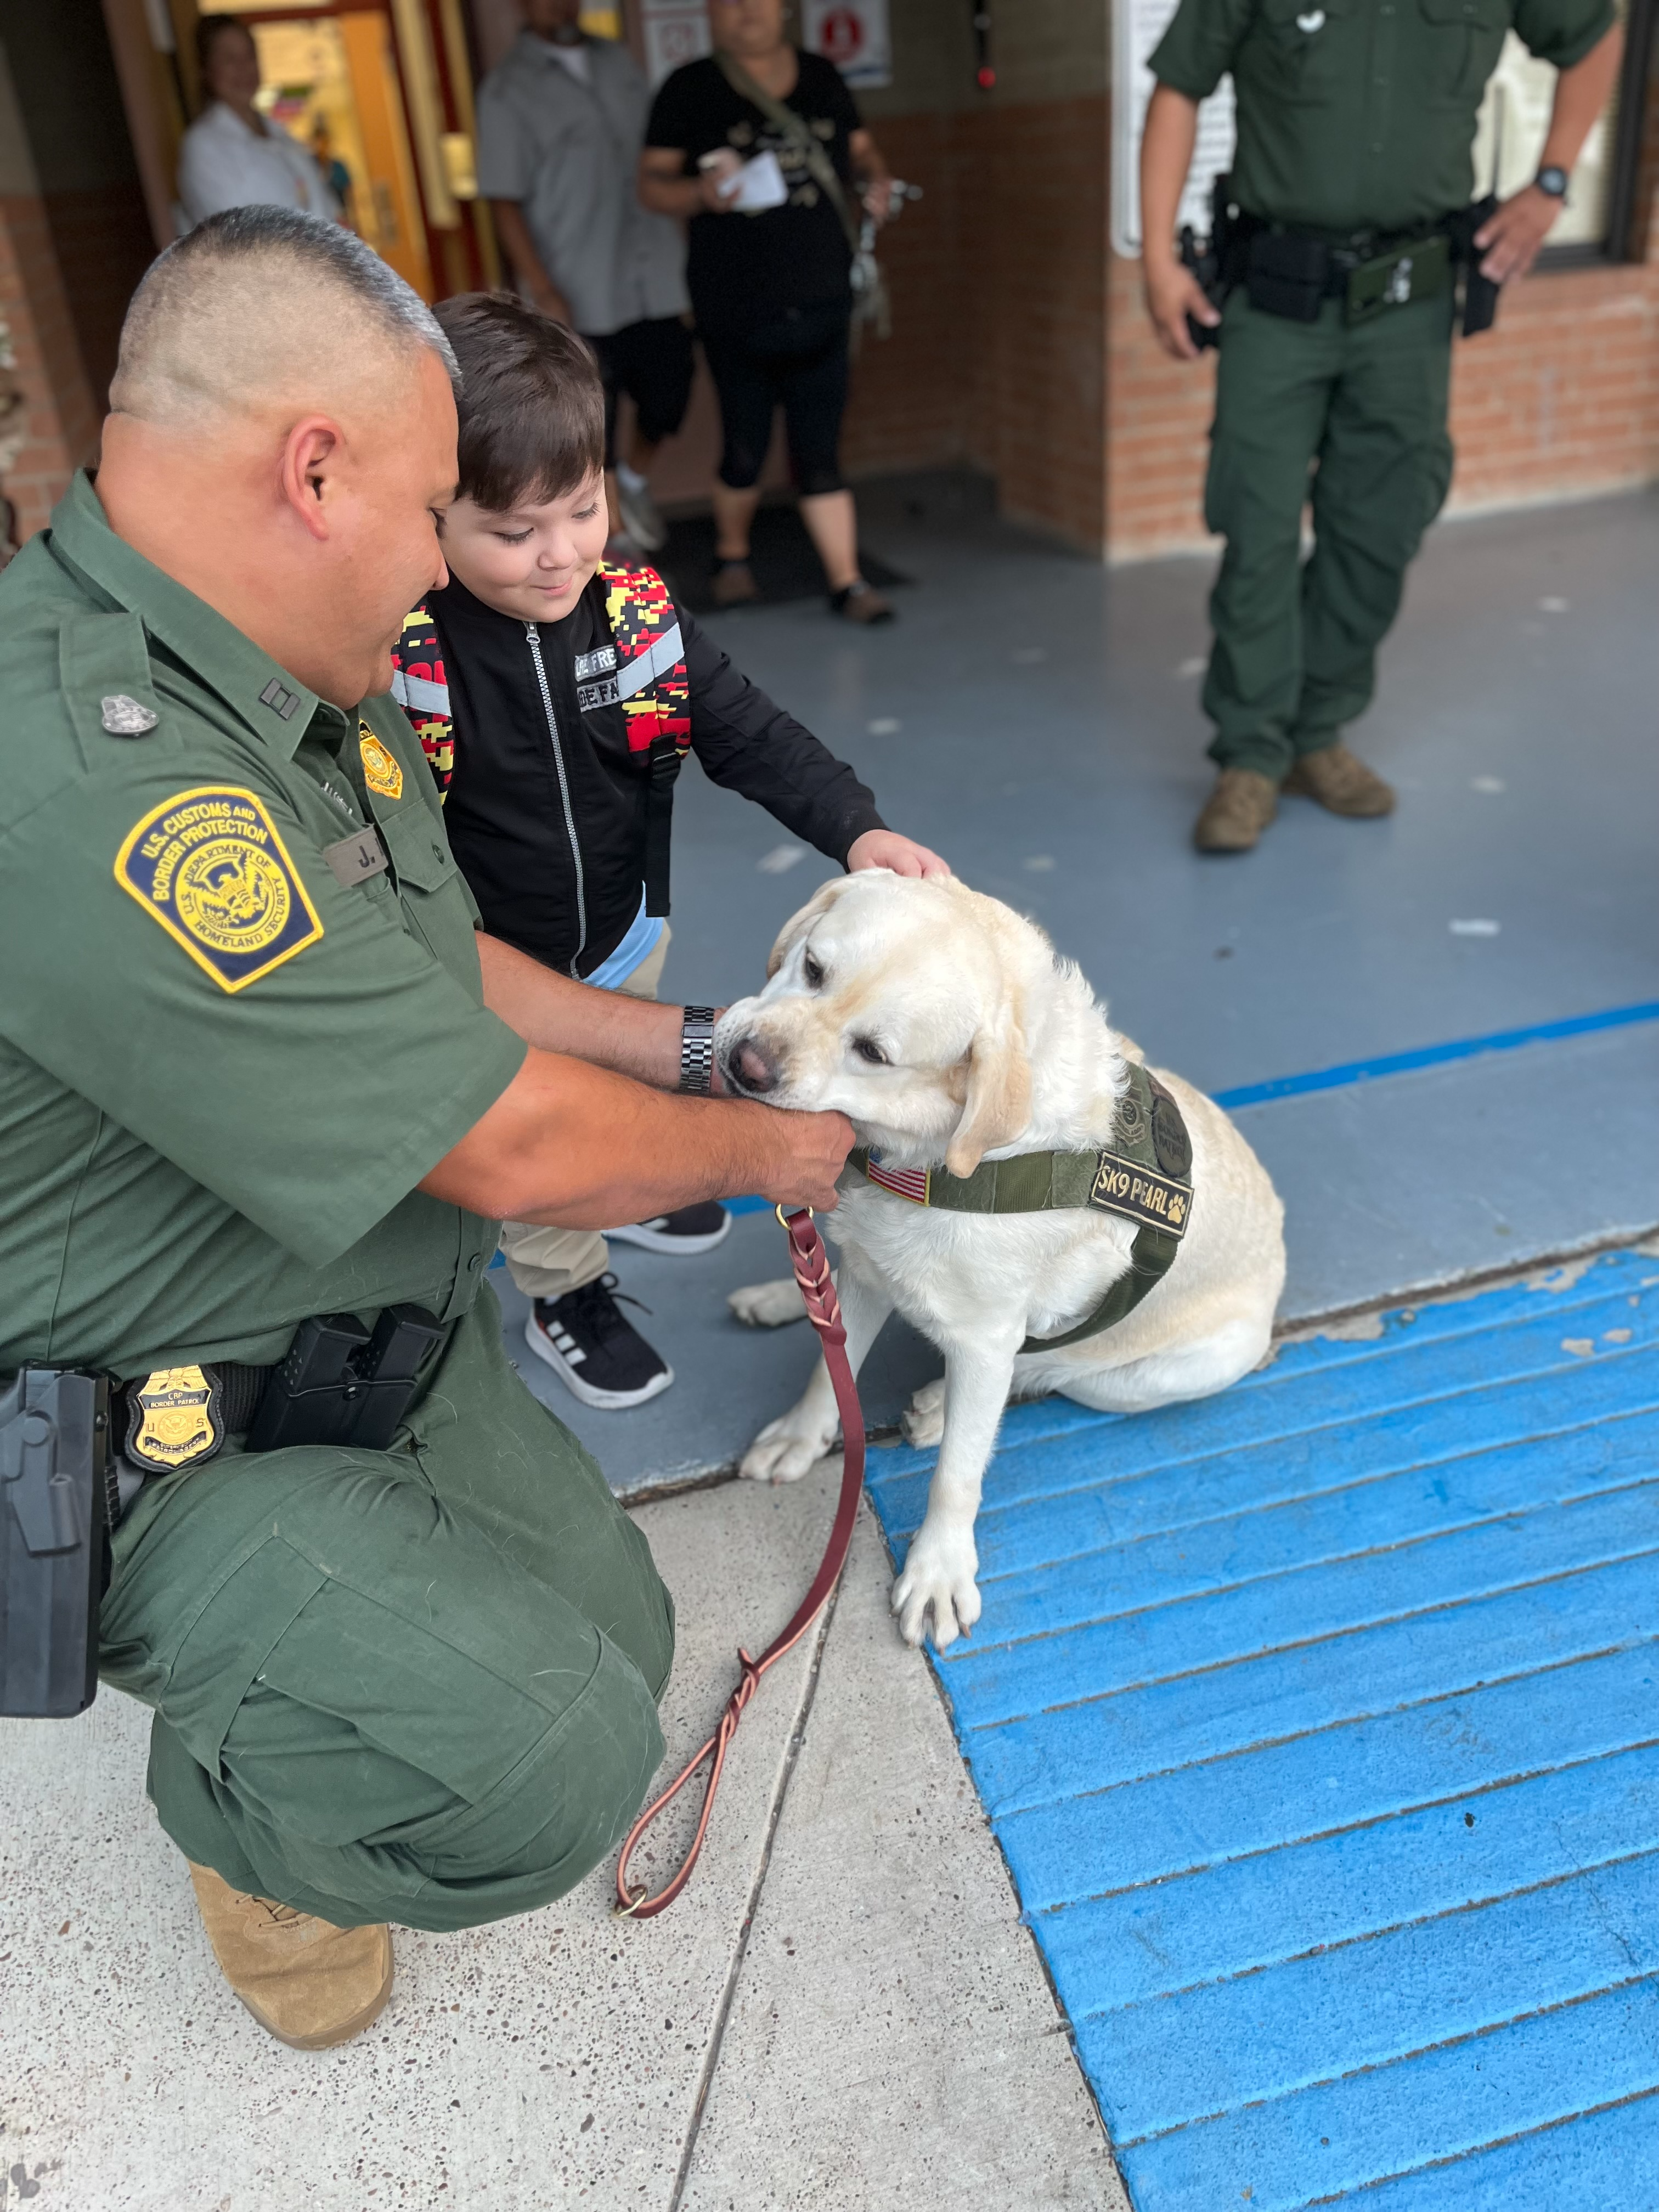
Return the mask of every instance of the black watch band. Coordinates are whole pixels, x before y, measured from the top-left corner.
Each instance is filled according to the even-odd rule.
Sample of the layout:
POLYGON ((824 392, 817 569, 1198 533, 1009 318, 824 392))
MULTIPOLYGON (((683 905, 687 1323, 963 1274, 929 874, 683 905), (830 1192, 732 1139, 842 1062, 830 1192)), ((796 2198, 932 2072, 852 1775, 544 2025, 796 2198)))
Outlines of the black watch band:
POLYGON ((679 1090, 683 1092, 707 1095, 711 1091, 715 1011, 713 1007, 687 1006, 683 1010, 679 1090))
POLYGON ((1540 167, 1534 181, 1537 188, 1551 198, 1565 202, 1567 197, 1569 180, 1568 172, 1559 166, 1552 164, 1540 167))

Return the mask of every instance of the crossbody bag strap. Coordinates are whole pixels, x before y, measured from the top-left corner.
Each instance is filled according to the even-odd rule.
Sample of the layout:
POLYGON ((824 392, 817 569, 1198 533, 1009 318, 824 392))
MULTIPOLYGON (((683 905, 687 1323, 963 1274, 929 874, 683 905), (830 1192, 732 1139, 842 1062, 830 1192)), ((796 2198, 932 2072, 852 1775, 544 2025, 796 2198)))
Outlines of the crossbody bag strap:
POLYGON ((861 251, 860 228, 831 160, 804 118, 763 88, 737 61, 722 50, 716 50, 716 61, 731 88, 760 111, 763 117, 784 135, 791 145, 802 155, 811 177, 830 199, 840 220, 854 261, 861 251))

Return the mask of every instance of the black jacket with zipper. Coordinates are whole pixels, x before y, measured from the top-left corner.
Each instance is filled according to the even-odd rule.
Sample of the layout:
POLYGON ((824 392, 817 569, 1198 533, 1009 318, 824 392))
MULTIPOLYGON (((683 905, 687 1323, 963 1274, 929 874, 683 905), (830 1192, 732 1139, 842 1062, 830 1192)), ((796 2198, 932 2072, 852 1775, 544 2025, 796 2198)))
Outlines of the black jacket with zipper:
MULTIPOLYGON (((444 810, 449 842, 490 933, 565 974, 589 975, 620 943, 639 913, 645 866, 647 755, 629 752, 622 705, 579 708, 577 659, 610 642, 602 578, 596 576, 562 620, 533 625, 487 608, 456 579, 426 599, 441 645, 454 738, 454 766, 444 810)), ((692 750, 711 780, 764 806, 786 829, 843 866, 851 844, 866 830, 884 827, 871 792, 812 735, 746 679, 678 605, 689 684, 692 750)))

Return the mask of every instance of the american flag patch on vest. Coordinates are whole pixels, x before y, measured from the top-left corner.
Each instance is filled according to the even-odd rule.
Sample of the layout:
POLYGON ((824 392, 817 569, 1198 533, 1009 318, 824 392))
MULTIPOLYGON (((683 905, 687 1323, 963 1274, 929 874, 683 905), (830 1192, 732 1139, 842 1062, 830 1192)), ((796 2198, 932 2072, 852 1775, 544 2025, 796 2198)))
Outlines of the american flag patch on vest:
POLYGON ((931 1170, 925 1167, 905 1170, 889 1169, 879 1164, 872 1153, 866 1170, 868 1181, 915 1205, 928 1206, 931 1170))

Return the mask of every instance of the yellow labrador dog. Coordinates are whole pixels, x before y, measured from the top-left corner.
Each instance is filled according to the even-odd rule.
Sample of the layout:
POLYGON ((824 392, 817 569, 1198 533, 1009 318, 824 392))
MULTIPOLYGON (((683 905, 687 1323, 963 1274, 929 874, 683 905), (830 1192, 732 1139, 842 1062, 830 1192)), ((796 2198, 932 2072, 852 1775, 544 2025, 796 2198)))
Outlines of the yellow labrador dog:
MULTIPOLYGON (((895 1306, 945 1354, 945 1376, 917 1394, 905 1421, 914 1442, 941 1443, 924 1524, 913 1540, 891 1597, 906 1641, 947 1646, 980 1616, 974 1526, 984 1470, 1006 1401, 1056 1391, 1097 1410, 1135 1412, 1221 1390, 1265 1356, 1285 1271, 1281 1205, 1265 1171, 1224 1112, 1176 1076, 1158 1072, 1190 1139, 1190 1217, 1164 1279, 1115 1327, 1061 1348, 1021 1350, 1028 1337, 1060 1337, 1092 1315, 1129 1267, 1137 1222, 1084 1203, 1057 1211, 988 1214, 935 1210, 848 1170, 832 1231, 842 1250, 838 1284, 854 1373, 895 1306)), ((830 882, 785 927, 773 949, 765 990, 728 1007, 715 1032, 718 1061, 731 1089, 787 1109, 844 1111, 890 1182, 915 1189, 923 1167, 968 1177, 982 1162, 1036 1152, 1083 1154, 1121 1145, 1136 1047, 1112 1030, 1086 981, 1030 921, 953 878, 912 879, 872 870, 830 882)), ((838 1420, 823 1363, 797 1406, 763 1430, 741 1464, 744 1476, 794 1480, 833 1445, 838 1420)), ((743 1318, 773 1319, 765 1285, 732 1300, 743 1318)))

